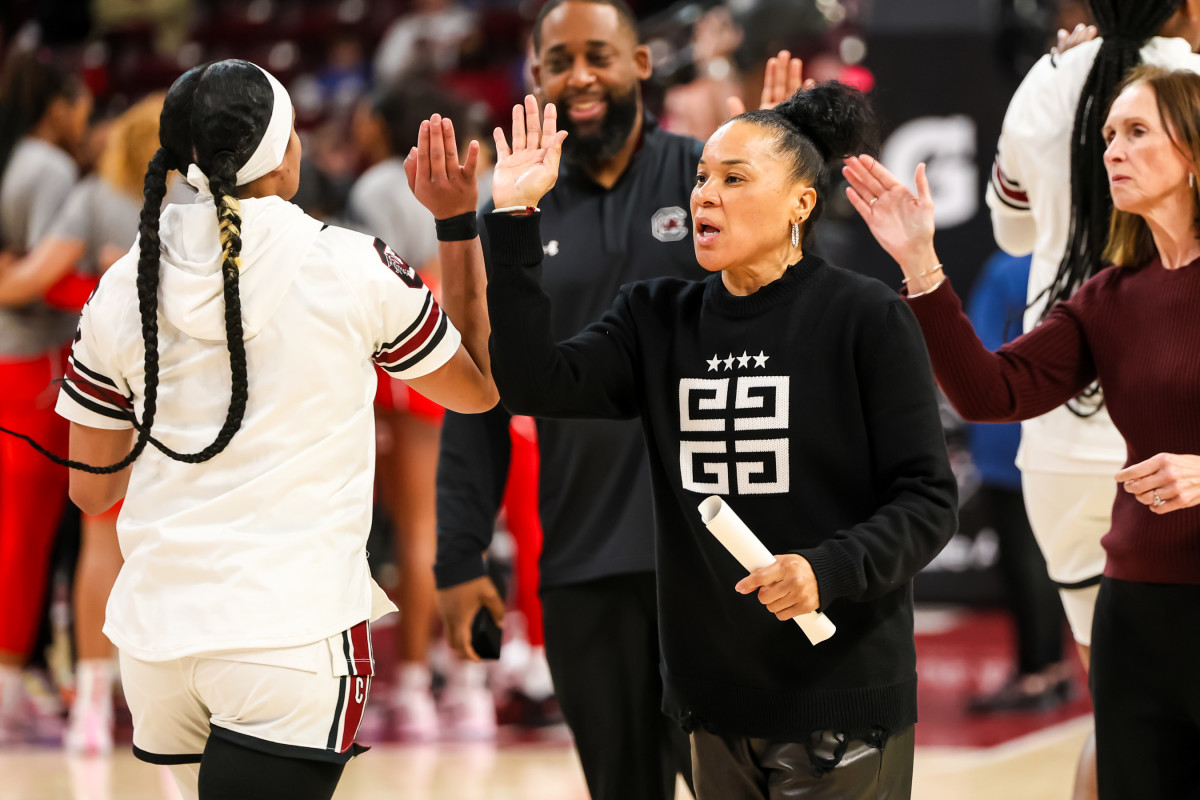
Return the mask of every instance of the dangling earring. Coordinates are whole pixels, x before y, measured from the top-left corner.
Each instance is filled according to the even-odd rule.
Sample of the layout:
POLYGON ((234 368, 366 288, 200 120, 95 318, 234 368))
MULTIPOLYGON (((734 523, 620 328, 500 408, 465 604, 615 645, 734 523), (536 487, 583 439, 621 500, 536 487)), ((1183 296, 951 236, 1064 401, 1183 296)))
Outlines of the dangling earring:
POLYGON ((793 222, 791 225, 790 234, 791 244, 793 248, 798 248, 800 243, 800 226, 798 222, 793 222))
POLYGON ((1194 190, 1196 187, 1196 177, 1195 173, 1189 173, 1189 186, 1194 190))

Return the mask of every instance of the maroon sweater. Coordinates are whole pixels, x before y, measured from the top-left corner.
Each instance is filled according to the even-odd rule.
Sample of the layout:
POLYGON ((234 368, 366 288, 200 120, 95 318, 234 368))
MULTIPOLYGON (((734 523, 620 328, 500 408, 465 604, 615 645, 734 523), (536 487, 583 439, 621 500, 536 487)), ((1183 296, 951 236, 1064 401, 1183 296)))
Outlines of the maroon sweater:
MULTIPOLYGON (((1165 270, 1158 258, 1141 268, 1107 268, 1082 286, 1068 301, 1057 306, 1041 325, 993 353, 983 348, 948 281, 933 293, 908 301, 922 326, 938 382, 957 410, 970 421, 1001 422, 1033 418, 1060 406, 1098 377, 1112 420, 1127 442, 1127 465, 1139 463, 1159 453, 1200 454, 1200 260, 1178 270, 1165 270)), ((1101 541, 1108 554, 1105 575, 1122 580, 1157 583, 1200 584, 1200 506, 1157 515, 1121 488, 1114 504, 1111 529, 1101 541)))

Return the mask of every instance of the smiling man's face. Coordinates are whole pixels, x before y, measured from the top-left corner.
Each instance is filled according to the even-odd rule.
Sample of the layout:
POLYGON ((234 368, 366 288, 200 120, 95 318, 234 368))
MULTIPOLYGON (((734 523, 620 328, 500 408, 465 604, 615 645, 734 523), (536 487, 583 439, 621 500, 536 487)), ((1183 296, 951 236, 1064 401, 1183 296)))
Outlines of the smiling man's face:
POLYGON ((641 111, 640 82, 650 76, 649 49, 638 45, 635 32, 614 7, 602 3, 567 2, 552 11, 542 22, 540 51, 532 72, 544 102, 556 103, 560 129, 570 132, 563 146, 564 157, 577 163, 592 164, 612 158, 625 144, 641 111))

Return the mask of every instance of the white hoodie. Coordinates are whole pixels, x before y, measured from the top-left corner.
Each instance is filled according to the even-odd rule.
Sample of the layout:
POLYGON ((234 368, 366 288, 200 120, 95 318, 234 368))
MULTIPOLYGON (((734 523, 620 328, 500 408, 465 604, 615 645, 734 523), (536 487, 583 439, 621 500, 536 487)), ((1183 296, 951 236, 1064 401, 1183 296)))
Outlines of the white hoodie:
MULTIPOLYGON (((278 197, 242 200, 242 266, 240 292, 248 371, 248 399, 244 420, 225 451, 201 465, 175 462, 150 445, 134 465, 117 528, 125 563, 110 598, 104 632, 125 653, 149 662, 230 649, 287 647, 316 642, 394 609, 370 579, 365 550, 371 515, 374 456, 373 400, 376 384, 373 360, 400 379, 419 377, 440 368, 457 350, 461 337, 412 270, 386 246, 366 235, 324 225, 278 197)), ((210 195, 202 195, 194 205, 169 205, 162 214, 158 328, 159 384, 153 435, 178 452, 196 452, 212 442, 226 416, 231 388, 216 212, 210 195)), ((85 308, 57 411, 70 421, 96 428, 131 428, 125 409, 144 415, 144 349, 136 286, 138 243, 108 271, 85 308)))

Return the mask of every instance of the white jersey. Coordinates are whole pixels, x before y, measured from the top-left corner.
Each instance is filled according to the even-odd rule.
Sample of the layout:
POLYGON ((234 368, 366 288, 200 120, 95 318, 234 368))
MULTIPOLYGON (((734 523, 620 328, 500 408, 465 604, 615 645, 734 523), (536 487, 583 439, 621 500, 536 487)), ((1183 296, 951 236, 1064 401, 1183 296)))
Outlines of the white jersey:
MULTIPOLYGON (((1071 138, 1079 97, 1102 41, 1093 39, 1055 58, 1046 55, 1033 66, 1012 98, 1005 117, 986 198, 997 244, 1013 255, 1033 253, 1028 288, 1029 307, 1024 318, 1026 331, 1037 324, 1046 299, 1033 303, 1054 280, 1068 241, 1071 197, 1071 138)), ((1080 418, 1064 407, 1023 423, 1022 441, 1017 463, 1024 470, 1055 472, 1111 474, 1126 460, 1125 444, 1105 410, 1089 418, 1080 418)), ((1184 39, 1156 37, 1149 39, 1140 51, 1144 63, 1200 72, 1200 59, 1184 39)))
MULTIPOLYGON (((240 282, 249 389, 244 421, 225 451, 202 464, 179 463, 149 445, 133 466, 126 500, 116 525, 125 562, 109 599, 104 632, 124 652, 142 661, 159 661, 219 650, 281 648, 316 642, 395 609, 370 578, 365 549, 371 514, 375 442, 373 404, 376 387, 375 362, 401 380, 424 376, 446 363, 459 348, 460 336, 413 270, 376 238, 319 223, 279 197, 242 200, 243 263, 240 282)), ((211 197, 200 197, 194 206, 171 205, 161 215, 161 276, 158 342, 160 375, 153 434, 176 451, 195 452, 210 444, 224 420, 231 390, 216 217, 211 197)), ((144 412, 144 350, 136 287, 137 244, 105 274, 84 312, 56 410, 68 420, 94 428, 127 429, 129 408, 141 419, 144 412)))

